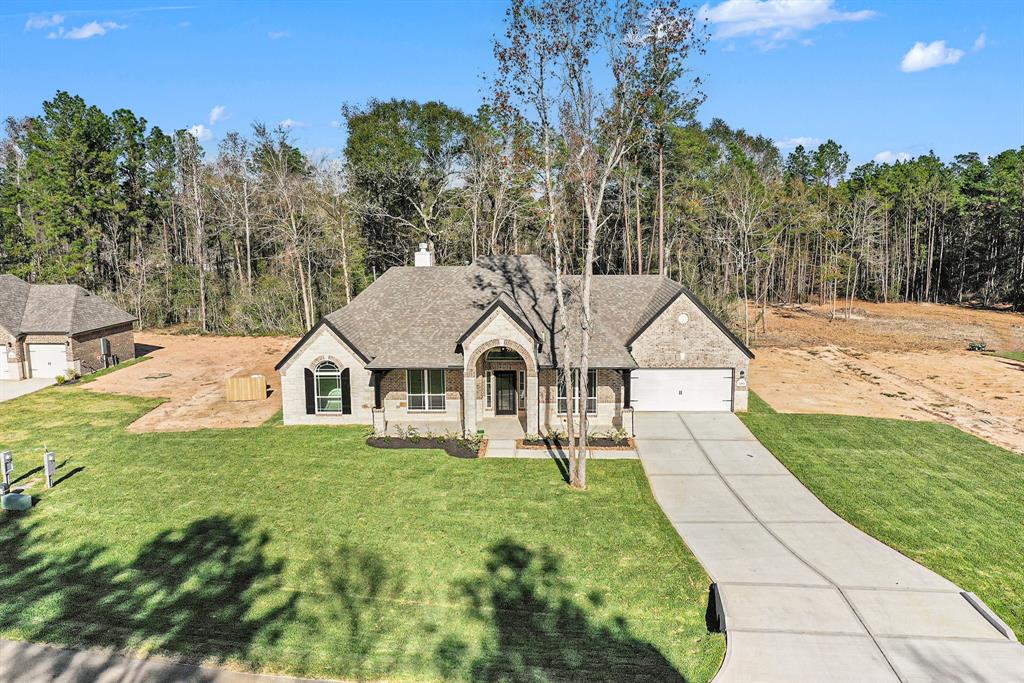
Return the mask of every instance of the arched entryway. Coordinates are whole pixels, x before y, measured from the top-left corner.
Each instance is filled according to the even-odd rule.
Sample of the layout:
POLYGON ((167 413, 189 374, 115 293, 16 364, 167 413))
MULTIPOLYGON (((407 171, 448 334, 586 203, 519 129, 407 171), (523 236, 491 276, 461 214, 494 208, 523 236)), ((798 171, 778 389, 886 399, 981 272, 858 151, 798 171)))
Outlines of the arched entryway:
POLYGON ((515 341, 504 339, 495 339, 478 344, 464 361, 465 396, 476 398, 465 402, 465 423, 467 432, 474 432, 486 422, 493 429, 498 428, 512 435, 517 431, 528 434, 536 434, 538 430, 538 375, 535 355, 515 341), (502 428, 511 426, 511 420, 518 420, 519 430, 502 428))

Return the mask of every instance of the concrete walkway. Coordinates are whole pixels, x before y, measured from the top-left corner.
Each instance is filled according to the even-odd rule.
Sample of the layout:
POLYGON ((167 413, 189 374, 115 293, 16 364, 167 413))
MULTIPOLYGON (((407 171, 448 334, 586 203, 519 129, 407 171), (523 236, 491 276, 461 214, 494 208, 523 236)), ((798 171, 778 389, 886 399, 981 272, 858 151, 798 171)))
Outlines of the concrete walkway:
POLYGON ((38 683, 45 680, 60 683, 143 683, 175 683, 185 681, 192 683, 312 683, 312 679, 307 679, 229 671, 224 669, 187 664, 160 657, 140 659, 121 656, 98 650, 74 650, 18 641, 0 640, 0 680, 4 683, 38 683))
POLYGON ((54 378, 29 378, 18 381, 12 380, 0 380, 0 402, 7 401, 39 390, 57 383, 54 378))
POLYGON ((724 413, 637 413, 635 426, 639 454, 655 496, 670 521, 717 584, 727 641, 727 656, 715 681, 826 681, 831 682, 1024 681, 1024 649, 1010 630, 976 597, 850 525, 826 508, 752 435, 735 415, 724 413))

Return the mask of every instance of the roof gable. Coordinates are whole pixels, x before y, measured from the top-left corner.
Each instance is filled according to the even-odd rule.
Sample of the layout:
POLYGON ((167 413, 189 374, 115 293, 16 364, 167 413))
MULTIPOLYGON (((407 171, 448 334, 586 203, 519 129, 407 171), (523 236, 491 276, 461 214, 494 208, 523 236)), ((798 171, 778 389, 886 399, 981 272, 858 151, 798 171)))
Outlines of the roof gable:
POLYGON ((514 309, 513 302, 510 302, 507 296, 502 293, 459 338, 456 343, 460 346, 469 339, 473 334, 485 324, 493 313, 500 310, 506 314, 512 322, 516 325, 529 337, 539 344, 541 340, 537 337, 536 333, 528 323, 524 321, 514 309))
POLYGON ((673 294, 666 297, 664 291, 654 298, 643 315, 648 318, 641 322, 626 342, 627 347, 631 346, 680 296, 684 296, 711 322, 743 353, 750 359, 754 358, 753 352, 715 315, 704 305, 694 293, 682 285, 674 282, 669 281, 679 289, 673 294))

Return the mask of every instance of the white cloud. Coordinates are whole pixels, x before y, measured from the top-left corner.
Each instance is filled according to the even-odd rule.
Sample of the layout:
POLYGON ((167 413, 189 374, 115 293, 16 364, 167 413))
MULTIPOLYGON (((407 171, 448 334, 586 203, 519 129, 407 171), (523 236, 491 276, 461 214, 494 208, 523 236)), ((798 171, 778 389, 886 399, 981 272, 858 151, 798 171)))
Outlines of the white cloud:
POLYGON ((805 148, 813 147, 821 144, 822 140, 818 138, 805 136, 792 137, 774 140, 775 145, 781 150, 793 149, 798 146, 802 146, 805 148))
POLYGON ((188 132, 197 140, 201 142, 211 140, 213 136, 212 131, 203 124, 195 124, 188 129, 188 132))
POLYGON ((944 39, 926 44, 922 42, 916 42, 912 48, 905 54, 901 63, 901 71, 906 72, 913 72, 925 70, 939 66, 956 64, 966 54, 963 50, 947 47, 944 39))
POLYGON ((975 40, 971 49, 975 52, 982 50, 986 46, 987 40, 985 32, 981 32, 975 40))
POLYGON ((225 119, 227 115, 226 108, 224 105, 216 105, 211 110, 208 118, 210 127, 214 125, 219 121, 225 119))
POLYGON ((57 31, 48 33, 47 38, 52 39, 64 38, 63 39, 79 40, 102 36, 113 30, 119 30, 127 28, 127 26, 110 21, 99 22, 95 21, 91 21, 81 26, 70 29, 66 31, 61 26, 57 31))
POLYGON ((911 159, 911 155, 906 152, 895 152, 886 150, 876 154, 873 159, 876 163, 887 164, 891 164, 897 162, 909 161, 911 159))
POLYGON ((332 128, 340 128, 342 124, 339 120, 333 120, 329 122, 329 126, 332 128))
POLYGON ((304 128, 308 126, 307 123, 289 118, 280 121, 278 124, 282 129, 288 130, 296 128, 304 128))
POLYGON ((63 23, 65 16, 57 13, 52 15, 35 15, 30 17, 26 22, 24 29, 26 31, 35 30, 57 26, 63 23))
MULTIPOLYGON (((838 22, 860 22, 876 16, 873 10, 841 11, 834 8, 834 0, 726 0, 714 6, 702 5, 697 14, 715 26, 713 38, 722 38, 749 35, 769 36, 774 41, 794 38, 798 33, 812 29, 820 25, 838 22)), ((769 43, 773 48, 778 46, 769 43)))
POLYGON ((267 33, 267 37, 272 40, 275 40, 289 38, 291 37, 291 31, 272 31, 267 33))

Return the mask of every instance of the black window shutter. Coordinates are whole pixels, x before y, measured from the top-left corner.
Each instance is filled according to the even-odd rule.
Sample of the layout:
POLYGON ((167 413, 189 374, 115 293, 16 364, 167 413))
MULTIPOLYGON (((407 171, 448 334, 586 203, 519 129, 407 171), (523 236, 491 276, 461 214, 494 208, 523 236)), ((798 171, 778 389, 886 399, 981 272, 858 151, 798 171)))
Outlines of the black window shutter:
POLYGON ((304 371, 305 391, 306 413, 309 414, 315 414, 316 411, 315 398, 314 374, 312 370, 306 368, 304 371))
POLYGON ((351 396, 350 373, 348 367, 342 371, 341 376, 342 404, 342 414, 351 414, 351 396))

